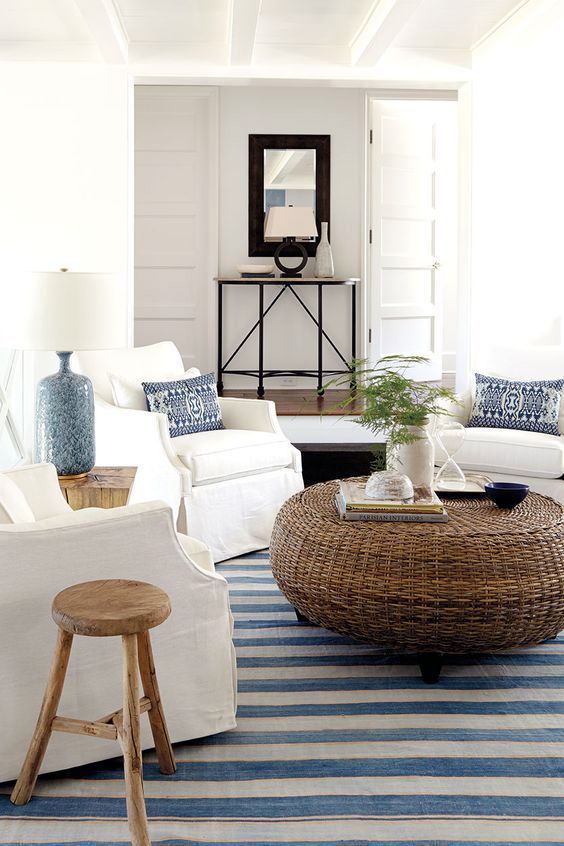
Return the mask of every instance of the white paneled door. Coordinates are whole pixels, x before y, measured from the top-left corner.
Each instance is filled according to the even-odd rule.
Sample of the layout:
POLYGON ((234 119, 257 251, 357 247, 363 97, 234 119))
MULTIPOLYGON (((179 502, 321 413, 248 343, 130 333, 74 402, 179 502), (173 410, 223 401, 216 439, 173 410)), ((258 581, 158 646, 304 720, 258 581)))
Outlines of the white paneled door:
MULTIPOLYGON (((456 103, 449 101, 399 101, 373 100, 371 104, 370 207, 370 357, 373 362, 384 355, 413 354, 428 357, 429 363, 413 369, 410 375, 419 380, 438 380, 442 375, 444 292, 456 288, 456 216, 457 176, 456 103)), ((456 315, 447 314, 447 320, 456 319, 456 315)))
POLYGON ((216 89, 184 86, 137 86, 135 96, 135 227, 134 344, 138 346, 165 340, 174 340, 181 353, 186 367, 196 366, 204 371, 213 369, 214 355, 214 291, 212 278, 217 272, 217 98, 216 89))

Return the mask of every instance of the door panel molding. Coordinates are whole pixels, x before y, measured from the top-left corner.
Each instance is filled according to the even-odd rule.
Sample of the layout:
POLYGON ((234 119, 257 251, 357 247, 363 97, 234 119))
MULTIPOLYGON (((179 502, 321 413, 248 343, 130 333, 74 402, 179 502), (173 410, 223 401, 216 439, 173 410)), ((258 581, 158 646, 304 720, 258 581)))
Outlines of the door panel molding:
POLYGON ((215 291, 212 280, 217 273, 218 257, 218 89, 210 87, 137 85, 135 89, 136 128, 135 145, 135 303, 134 308, 135 344, 140 345, 169 338, 177 342, 183 359, 205 370, 213 369, 215 345, 215 291))
POLYGON ((456 224, 456 198, 451 189, 457 183, 456 158, 456 140, 445 127, 456 127, 456 107, 452 102, 368 97, 367 107, 371 142, 368 147, 369 194, 368 204, 371 238, 367 260, 369 296, 369 324, 371 328, 370 359, 375 360, 385 353, 423 354, 430 359, 430 365, 414 368, 411 375, 420 379, 441 379, 443 370, 443 284, 456 285, 456 224), (398 298, 393 297, 393 274, 403 272, 405 280, 398 298), (411 348, 409 326, 412 321, 413 344, 411 348), (390 349, 396 336, 398 349, 390 349), (428 348, 420 348, 426 337, 428 348), (421 291, 416 290, 420 277, 421 291))

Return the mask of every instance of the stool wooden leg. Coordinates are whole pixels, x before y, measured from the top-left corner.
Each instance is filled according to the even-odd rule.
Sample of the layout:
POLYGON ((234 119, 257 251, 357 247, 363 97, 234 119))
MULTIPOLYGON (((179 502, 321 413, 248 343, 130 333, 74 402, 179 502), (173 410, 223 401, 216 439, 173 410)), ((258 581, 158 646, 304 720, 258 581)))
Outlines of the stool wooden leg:
POLYGON ((142 758, 140 732, 139 677, 137 641, 136 635, 128 635, 122 637, 123 645, 123 717, 121 738, 124 760, 128 822, 133 846, 150 846, 150 842, 143 791, 142 774, 142 758))
POLYGON ((11 802, 16 805, 22 805, 27 803, 31 797, 37 778, 51 735, 51 727, 56 714, 62 691, 71 650, 73 635, 59 628, 56 646, 37 724, 23 765, 19 776, 11 795, 11 802))
POLYGON ((151 702, 151 707, 148 713, 160 770, 164 774, 172 774, 176 772, 176 765, 167 727, 159 690, 149 631, 138 633, 138 650, 139 666, 143 687, 144 694, 151 702))

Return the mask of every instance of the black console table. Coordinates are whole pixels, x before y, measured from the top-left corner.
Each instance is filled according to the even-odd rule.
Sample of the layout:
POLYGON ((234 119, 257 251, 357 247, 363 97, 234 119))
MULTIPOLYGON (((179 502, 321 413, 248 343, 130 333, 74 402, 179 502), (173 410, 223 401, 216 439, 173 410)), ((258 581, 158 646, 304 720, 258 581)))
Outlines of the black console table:
POLYGON ((218 285, 218 347, 217 386, 220 393, 223 389, 223 374, 229 374, 250 376, 258 379, 257 396, 265 396, 264 379, 268 377, 295 376, 317 378, 317 394, 323 394, 324 377, 350 373, 352 386, 354 382, 354 371, 348 362, 356 358, 356 290, 359 279, 355 278, 294 278, 284 279, 267 277, 253 278, 229 277, 220 277, 215 280, 218 285), (317 365, 316 369, 291 370, 264 369, 264 318, 286 292, 295 297, 317 328, 317 365), (229 357, 224 362, 223 343, 223 287, 233 285, 256 286, 258 293, 258 316, 253 325, 229 357), (324 288, 350 286, 351 296, 351 353, 348 359, 338 348, 323 327, 323 308, 324 288), (258 329, 258 369, 253 370, 228 369, 235 356, 258 329), (340 370, 325 370, 323 366, 323 342, 324 338, 346 367, 340 370), (311 310, 296 289, 311 286, 317 287, 317 317, 311 310), (270 287, 280 288, 265 309, 265 289, 270 287))

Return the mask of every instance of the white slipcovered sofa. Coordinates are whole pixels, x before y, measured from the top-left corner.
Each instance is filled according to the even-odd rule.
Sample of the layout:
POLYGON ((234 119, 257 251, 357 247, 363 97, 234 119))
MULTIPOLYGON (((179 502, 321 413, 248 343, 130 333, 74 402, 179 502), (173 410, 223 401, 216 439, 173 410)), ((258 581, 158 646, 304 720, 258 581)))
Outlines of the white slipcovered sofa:
MULTIPOLYGON (((527 479, 560 479, 564 474, 564 437, 519 430, 473 427, 467 427, 464 442, 454 458, 463 469, 481 471, 493 476, 518 476, 527 479)), ((564 378, 564 347, 555 346, 524 347, 491 347, 474 370, 491 376, 522 381, 559 379, 564 378)), ((454 419, 466 426, 470 418, 475 392, 475 385, 459 396, 460 406, 449 405, 449 411, 454 419)), ((564 397, 561 401, 559 429, 564 434, 564 397)), ((444 453, 437 443, 436 460, 439 465, 444 459, 444 453)), ((554 495, 554 488, 549 491, 554 495)))
MULTIPOLYGON (((222 576, 215 573, 209 552, 202 543, 176 534, 170 508, 160 501, 119 508, 72 511, 62 496, 53 465, 28 465, 5 474, 24 494, 35 521, 22 523, 0 523, 0 560, 2 574, 0 596, 0 726, 0 782, 17 776, 38 716, 58 629, 51 618, 51 601, 60 590, 83 581, 110 578, 136 579, 156 584, 170 594, 172 613, 168 620, 151 633, 159 683, 171 739, 173 743, 213 734, 235 727, 236 670, 227 584, 222 576)), ((121 706, 121 652, 119 639, 75 637, 59 713, 66 716, 95 719, 121 706)), ((119 746, 106 740, 56 733, 52 737, 41 772, 54 771, 119 755, 119 746)), ((142 717, 142 748, 154 746, 147 719, 142 717)))
POLYGON ((275 516, 284 501, 303 487, 301 456, 282 432, 277 419, 274 403, 259 399, 219 398, 225 429, 170 438, 165 414, 115 406, 109 374, 135 382, 183 379, 184 367, 179 351, 170 341, 144 347, 75 353, 78 369, 92 380, 96 397, 96 462, 100 465, 135 465, 139 467, 131 502, 160 498, 170 504, 179 519, 178 526, 210 547, 215 562, 269 546, 275 516))

